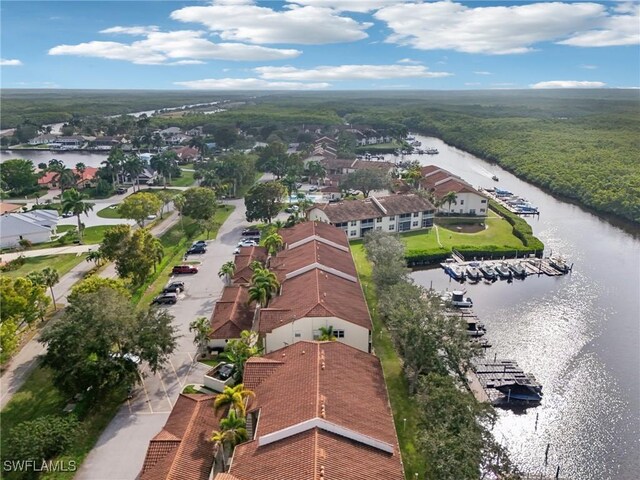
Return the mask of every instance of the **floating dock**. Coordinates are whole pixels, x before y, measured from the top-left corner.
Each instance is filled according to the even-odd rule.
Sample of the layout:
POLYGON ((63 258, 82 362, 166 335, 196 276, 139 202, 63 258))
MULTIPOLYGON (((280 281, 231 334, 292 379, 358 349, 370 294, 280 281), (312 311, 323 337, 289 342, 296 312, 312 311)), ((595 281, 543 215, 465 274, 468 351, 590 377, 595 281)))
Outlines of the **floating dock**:
MULTIPOLYGON (((505 405, 512 403, 522 404, 527 402, 509 400, 505 395, 494 388, 497 385, 519 381, 538 386, 540 385, 532 374, 525 373, 514 360, 498 359, 491 360, 477 359, 472 362, 472 371, 467 372, 467 378, 470 379, 470 386, 471 390, 478 401, 488 401, 496 406, 505 405)), ((529 402, 534 405, 540 402, 529 402)))
POLYGON ((520 198, 508 191, 495 188, 491 188, 487 189, 479 188, 480 191, 488 196, 497 203, 509 211, 514 214, 525 216, 532 215, 540 215, 538 208, 528 203, 527 199, 520 198))
MULTIPOLYGON (((444 262, 439 265, 446 271, 452 265, 460 267, 464 269, 468 266, 473 266, 479 268, 483 266, 489 266, 494 267, 502 264, 507 265, 520 265, 525 269, 526 275, 540 275, 544 274, 550 276, 560 276, 567 273, 554 268, 550 258, 531 258, 527 257, 523 258, 492 260, 483 260, 465 261, 453 253, 452 257, 455 262, 444 262)), ((513 272, 509 278, 514 278, 513 272)))

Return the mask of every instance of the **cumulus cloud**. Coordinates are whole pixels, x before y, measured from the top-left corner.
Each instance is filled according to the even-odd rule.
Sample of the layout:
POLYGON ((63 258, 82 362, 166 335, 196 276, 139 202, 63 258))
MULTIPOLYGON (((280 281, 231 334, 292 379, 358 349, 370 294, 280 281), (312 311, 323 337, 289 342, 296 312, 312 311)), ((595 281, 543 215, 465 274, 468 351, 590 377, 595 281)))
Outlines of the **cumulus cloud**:
POLYGON ((21 66, 24 64, 18 59, 0 59, 0 66, 21 66))
POLYGON ((572 81, 562 80, 556 80, 554 81, 545 81, 530 85, 531 88, 536 89, 547 89, 570 88, 601 88, 606 86, 606 83, 597 81, 578 81, 570 80, 572 81))
POLYGON ((254 78, 224 78, 220 79, 206 79, 189 81, 175 82, 175 84, 192 89, 209 90, 314 90, 325 89, 331 85, 328 83, 312 83, 290 82, 270 82, 262 79, 254 78))
POLYGON ((367 12, 398 3, 398 0, 288 0, 292 3, 302 5, 331 8, 337 11, 361 12, 362 13, 367 12))
POLYGON ((492 75, 492 73, 488 71, 474 71, 473 73, 477 75, 492 75))
POLYGON ((387 79, 416 77, 421 78, 435 78, 451 76, 453 74, 446 72, 430 72, 426 66, 402 65, 354 65, 320 66, 308 69, 300 69, 292 66, 278 67, 265 66, 254 69, 260 77, 269 80, 310 81, 328 81, 362 79, 372 79, 376 80, 387 79))
POLYGON ((128 61, 137 64, 154 65, 182 61, 194 61, 210 59, 244 61, 290 59, 298 56, 301 52, 293 49, 278 49, 238 43, 214 43, 203 37, 205 32, 199 31, 184 30, 167 32, 149 31, 145 34, 146 38, 129 44, 125 43, 104 41, 94 41, 72 45, 60 45, 49 49, 49 55, 70 55, 128 61))
POLYGON ((207 6, 189 6, 171 12, 172 19, 184 22, 200 23, 219 35, 222 40, 247 42, 255 44, 278 44, 282 43, 305 44, 324 44, 355 41, 367 38, 365 30, 373 24, 365 22, 361 23, 349 17, 341 16, 334 10, 330 8, 289 4, 286 10, 275 10, 267 7, 244 3, 231 5, 218 3, 207 6))
POLYGON ((586 64, 583 64, 579 66, 581 67, 579 68, 592 70, 598 68, 597 65, 586 64))
POLYGON ((406 64, 410 64, 417 65, 423 63, 420 61, 408 58, 404 58, 397 61, 399 62, 396 63, 406 64))
POLYGON ((559 44, 581 47, 602 47, 632 45, 640 44, 640 4, 622 4, 613 10, 623 14, 607 17, 598 28, 578 33, 565 40, 558 42, 559 44))
POLYGON ((150 33, 159 31, 159 27, 154 25, 149 26, 133 26, 129 27, 117 26, 111 27, 100 31, 100 33, 107 34, 118 34, 138 36, 144 36, 150 33))
POLYGON ((399 4, 383 8, 375 13, 373 17, 385 22, 393 32, 385 41, 424 50, 449 49, 469 53, 500 54, 517 54, 532 51, 538 42, 553 41, 568 45, 584 46, 626 45, 639 38, 637 14, 611 15, 602 4, 581 2, 575 3, 545 2, 512 6, 488 6, 470 7, 450 1, 399 4))

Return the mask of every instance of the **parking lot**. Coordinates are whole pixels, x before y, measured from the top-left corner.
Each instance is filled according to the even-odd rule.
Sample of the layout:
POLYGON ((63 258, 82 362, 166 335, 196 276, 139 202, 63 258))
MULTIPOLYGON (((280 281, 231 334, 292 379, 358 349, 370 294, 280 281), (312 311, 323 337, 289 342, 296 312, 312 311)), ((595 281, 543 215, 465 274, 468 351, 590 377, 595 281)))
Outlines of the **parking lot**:
POLYGON ((165 368, 155 374, 143 368, 145 376, 141 385, 134 391, 134 395, 121 409, 103 433, 77 474, 77 479, 134 479, 140 471, 149 440, 158 433, 164 424, 176 399, 184 386, 191 383, 202 383, 204 374, 209 369, 206 365, 194 362, 196 347, 193 342, 193 335, 189 330, 189 323, 201 316, 209 318, 224 286, 223 280, 218 277, 218 271, 225 262, 233 260, 233 252, 242 236, 242 231, 247 225, 243 200, 230 201, 236 208, 220 230, 216 239, 208 242, 207 253, 189 256, 189 260, 200 260, 199 272, 195 274, 174 275, 171 280, 185 281, 185 291, 180 293, 178 303, 165 306, 174 316, 179 337, 177 347, 165 368))

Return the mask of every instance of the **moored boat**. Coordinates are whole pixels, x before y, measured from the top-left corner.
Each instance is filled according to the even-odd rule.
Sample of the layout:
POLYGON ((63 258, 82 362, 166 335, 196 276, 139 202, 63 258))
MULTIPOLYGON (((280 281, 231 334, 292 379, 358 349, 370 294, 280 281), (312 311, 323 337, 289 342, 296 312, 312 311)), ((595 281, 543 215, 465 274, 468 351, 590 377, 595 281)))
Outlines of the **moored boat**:
POLYGON ((497 390, 506 396, 508 400, 516 400, 538 402, 542 400, 543 393, 542 392, 542 385, 532 383, 527 380, 516 380, 511 382, 498 385, 494 387, 497 390))
POLYGON ((495 279, 497 275, 495 271, 492 266, 488 265, 483 265, 479 268, 481 272, 485 278, 491 280, 495 279))
POLYGON ((481 279, 482 275, 482 274, 478 268, 470 265, 466 267, 466 272, 467 278, 473 280, 477 280, 481 279))
POLYGON ((522 264, 520 263, 513 263, 508 265, 508 267, 511 271, 512 272, 514 277, 523 278, 527 276, 526 270, 522 264))
POLYGON ((495 270, 500 277, 504 279, 511 278, 512 274, 510 270, 506 264, 502 263, 495 266, 495 270))
POLYGON ((431 155, 438 154, 439 152, 437 148, 427 148, 425 151, 425 153, 431 155))
POLYGON ((553 256, 549 258, 549 262, 552 267, 559 271, 563 273, 567 273, 570 269, 570 268, 562 257, 557 256, 553 256))
POLYGON ((449 264, 445 269, 447 273, 448 273, 450 277, 456 280, 464 280, 465 278, 465 272, 461 267, 457 265, 449 264))

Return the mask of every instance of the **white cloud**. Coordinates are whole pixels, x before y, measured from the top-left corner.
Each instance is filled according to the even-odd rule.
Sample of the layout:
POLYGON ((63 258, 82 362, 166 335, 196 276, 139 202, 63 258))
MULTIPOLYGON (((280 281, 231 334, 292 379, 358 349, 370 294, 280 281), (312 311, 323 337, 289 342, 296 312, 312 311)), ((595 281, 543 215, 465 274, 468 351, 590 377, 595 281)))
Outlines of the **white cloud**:
POLYGON ((492 72, 486 71, 474 71, 473 73, 477 75, 492 75, 492 72))
POLYGON ((569 88, 601 88, 606 86, 606 83, 597 81, 571 81, 558 80, 554 81, 549 81, 541 82, 534 84, 530 85, 531 88, 536 89, 546 89, 569 88))
POLYGON ((398 0, 288 0, 292 3, 302 5, 321 7, 331 8, 337 11, 342 11, 359 12, 363 13, 378 9, 398 3, 398 0))
POLYGON ((0 66, 21 66, 24 64, 18 59, 0 59, 0 66))
POLYGON ((375 18, 385 22, 393 32, 386 41, 425 50, 448 49, 469 53, 500 54, 516 54, 532 51, 534 45, 540 42, 561 40, 571 36, 574 45, 586 40, 578 32, 589 31, 614 18, 608 16, 605 6, 595 3, 573 3, 545 2, 513 6, 487 6, 471 7, 448 1, 439 2, 399 4, 381 9, 374 14, 375 18))
POLYGON ((414 60, 409 58, 404 58, 399 60, 398 59, 397 63, 404 64, 410 64, 417 65, 422 63, 422 62, 418 60, 414 60))
POLYGON ((130 27, 116 26, 105 29, 100 31, 99 33, 108 34, 117 34, 139 36, 145 36, 150 33, 159 31, 159 27, 154 25, 150 25, 148 26, 134 26, 130 27))
POLYGON ((182 65, 196 65, 205 64, 206 62, 198 60, 181 60, 165 64, 168 65, 173 65, 177 66, 182 65))
POLYGON ((467 82, 463 85, 468 86, 478 86, 482 84, 478 82, 477 82, 467 82))
POLYGON ((585 69, 594 70, 592 69, 596 69, 599 67, 596 65, 587 64, 584 64, 580 65, 580 68, 585 69))
POLYGON ((605 19, 602 24, 593 29, 583 32, 579 32, 567 39, 559 42, 560 44, 581 47, 601 47, 631 45, 640 44, 640 4, 623 4, 613 10, 624 14, 611 16, 605 19))
POLYGON ((133 63, 150 65, 167 63, 173 60, 184 60, 189 61, 211 59, 244 61, 288 59, 296 57, 302 52, 292 49, 278 49, 238 43, 214 43, 204 38, 204 32, 200 31, 183 30, 166 32, 150 31, 145 34, 146 38, 129 44, 116 42, 100 41, 94 41, 72 45, 60 45, 49 49, 49 55, 71 55, 129 61, 133 63))
POLYGON ((221 79, 206 79, 190 81, 176 82, 174 83, 191 89, 210 90, 316 90, 328 88, 330 83, 312 83, 290 82, 270 82, 262 79, 254 78, 246 78, 242 79, 236 78, 223 78, 221 79))
POLYGON ((354 65, 320 66, 309 69, 300 69, 291 66, 279 67, 272 67, 268 66, 255 68, 260 77, 269 80, 308 81, 328 81, 362 79, 372 79, 376 80, 414 77, 423 78, 435 78, 451 76, 453 74, 446 72, 431 72, 425 66, 399 65, 354 65))
POLYGON ((372 23, 360 23, 352 18, 341 16, 333 9, 311 6, 300 6, 289 4, 288 9, 278 10, 251 4, 229 5, 215 4, 206 6, 190 6, 171 12, 171 18, 178 21, 200 23, 216 33, 224 40, 242 41, 257 44, 277 44, 282 43, 305 44, 323 44, 355 41, 367 38, 365 31, 372 23))

